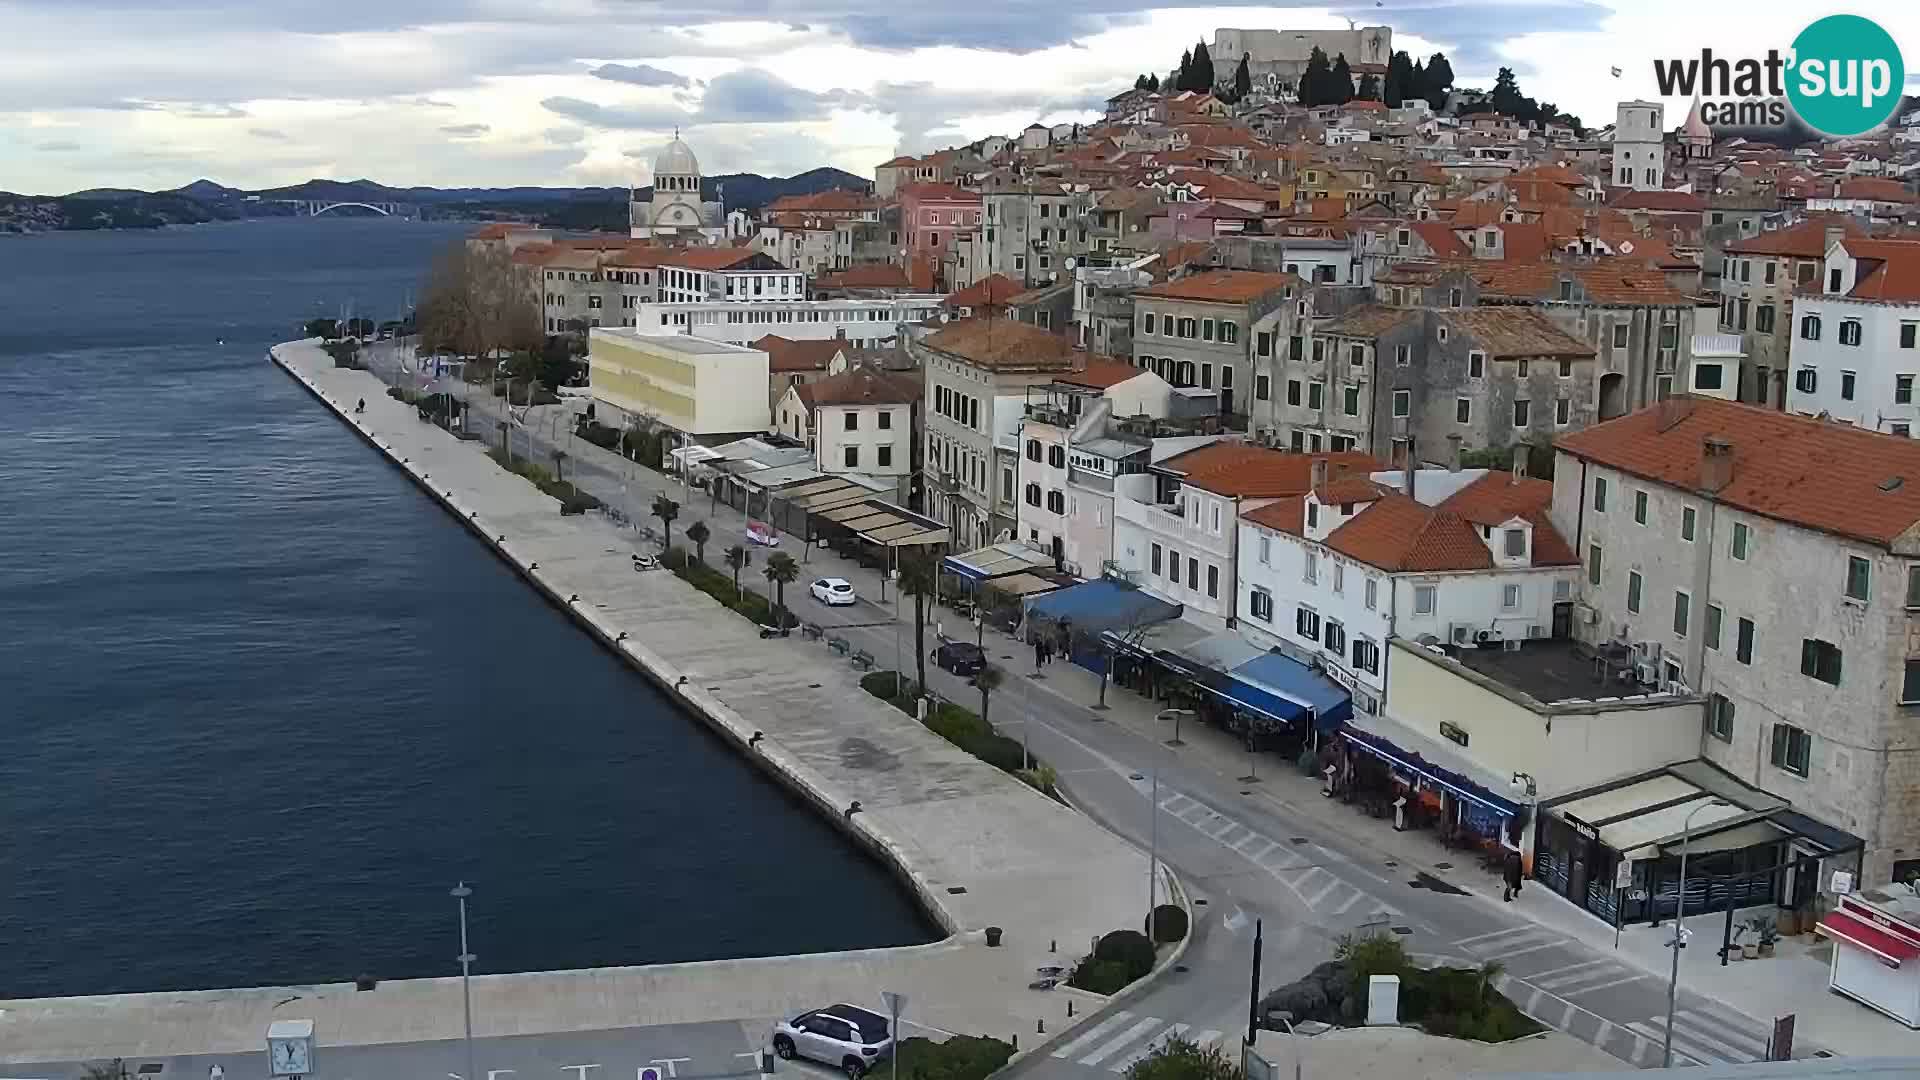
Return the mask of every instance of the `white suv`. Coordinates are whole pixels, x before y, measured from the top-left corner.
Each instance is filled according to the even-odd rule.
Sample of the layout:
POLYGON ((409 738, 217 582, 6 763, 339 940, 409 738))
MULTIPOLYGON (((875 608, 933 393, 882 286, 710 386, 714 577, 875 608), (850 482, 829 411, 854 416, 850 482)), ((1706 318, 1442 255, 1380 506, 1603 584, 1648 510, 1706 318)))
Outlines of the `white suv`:
POLYGON ((805 1058, 842 1069, 851 1080, 859 1080, 873 1064, 892 1050, 893 1042, 886 1017, 867 1009, 843 1003, 803 1014, 775 1025, 773 1048, 782 1059, 805 1058))

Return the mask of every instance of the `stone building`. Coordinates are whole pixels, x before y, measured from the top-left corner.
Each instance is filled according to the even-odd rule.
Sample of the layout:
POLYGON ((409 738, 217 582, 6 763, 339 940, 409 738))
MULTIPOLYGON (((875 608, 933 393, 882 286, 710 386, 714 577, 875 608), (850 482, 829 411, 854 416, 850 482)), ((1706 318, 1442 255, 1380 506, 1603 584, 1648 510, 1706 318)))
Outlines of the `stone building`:
POLYGON ((706 242, 718 242, 727 232, 723 202, 704 200, 702 193, 702 177, 697 158, 676 132, 675 137, 654 159, 651 198, 642 202, 636 189, 630 200, 630 234, 635 238, 697 239, 706 242))
POLYGON ((1788 400, 1790 352, 1793 345, 1794 295, 1799 288, 1819 286, 1827 247, 1838 240, 1863 238, 1866 233, 1846 217, 1821 215, 1794 226, 1727 243, 1718 268, 1720 309, 1718 324, 1721 332, 1740 335, 1745 357, 1736 387, 1738 400, 1784 408, 1788 400))
POLYGON ((1386 65, 1393 53, 1391 26, 1367 26, 1340 30, 1289 30, 1218 28, 1214 40, 1209 49, 1216 71, 1230 77, 1242 54, 1248 56, 1249 70, 1256 82, 1275 82, 1284 87, 1297 87, 1314 48, 1318 47, 1330 61, 1345 54, 1350 66, 1365 64, 1386 65))
POLYGON ((1305 283, 1291 274, 1218 270, 1186 275, 1134 293, 1135 311, 1133 358, 1136 366, 1151 369, 1176 387, 1194 387, 1218 392, 1221 414, 1247 413, 1256 335, 1271 315, 1297 302, 1305 283))

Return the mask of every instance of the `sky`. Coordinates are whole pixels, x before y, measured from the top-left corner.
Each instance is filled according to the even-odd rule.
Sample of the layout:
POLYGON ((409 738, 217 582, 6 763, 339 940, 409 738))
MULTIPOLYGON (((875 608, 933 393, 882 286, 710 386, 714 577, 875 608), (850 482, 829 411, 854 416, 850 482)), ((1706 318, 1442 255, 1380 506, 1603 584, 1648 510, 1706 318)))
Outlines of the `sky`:
MULTIPOLYGON (((1301 29, 1386 24, 1396 47, 1417 56, 1446 51, 1460 86, 1490 86, 1499 66, 1513 67, 1523 92, 1600 126, 1622 98, 1656 98, 1651 61, 1712 47, 1718 55, 1746 56, 1785 46, 1813 17, 1839 9, 1874 18, 1901 42, 1910 68, 1920 68, 1920 5, 1903 0, 1858 0, 1840 9, 1771 0, 1480 0, 1381 0, 1349 6, 1157 6, 1120 0, 987 0, 906 4, 890 0, 360 0, 0 0, 0 190, 52 195, 92 187, 172 188, 202 177, 249 189, 319 178, 369 178, 397 186, 646 185, 655 153, 679 130, 709 175, 738 171, 784 176, 828 164, 868 178, 880 161, 1043 123, 1095 120, 1103 99, 1130 86, 1139 72, 1174 68, 1181 49, 1223 27, 1301 29)), ((1670 127, 1685 116, 1686 101, 1668 101, 1670 127)), ((1920 93, 1920 72, 1909 72, 1908 93, 1920 93)))

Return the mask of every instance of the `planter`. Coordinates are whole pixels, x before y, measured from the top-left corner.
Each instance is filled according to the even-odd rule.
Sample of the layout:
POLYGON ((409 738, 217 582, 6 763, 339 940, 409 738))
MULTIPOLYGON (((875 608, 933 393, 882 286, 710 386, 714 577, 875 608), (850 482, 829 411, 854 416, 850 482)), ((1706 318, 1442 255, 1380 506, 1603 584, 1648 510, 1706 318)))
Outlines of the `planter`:
POLYGON ((1741 946, 1741 952, 1744 959, 1758 959, 1760 946, 1753 943, 1749 943, 1741 946))
POLYGON ((1762 958, 1767 958, 1771 957, 1775 954, 1776 946, 1774 942, 1763 942, 1758 947, 1759 956, 1762 958))
POLYGON ((1729 962, 1736 962, 1745 959, 1743 948, 1736 945, 1727 949, 1725 954, 1726 958, 1729 962))

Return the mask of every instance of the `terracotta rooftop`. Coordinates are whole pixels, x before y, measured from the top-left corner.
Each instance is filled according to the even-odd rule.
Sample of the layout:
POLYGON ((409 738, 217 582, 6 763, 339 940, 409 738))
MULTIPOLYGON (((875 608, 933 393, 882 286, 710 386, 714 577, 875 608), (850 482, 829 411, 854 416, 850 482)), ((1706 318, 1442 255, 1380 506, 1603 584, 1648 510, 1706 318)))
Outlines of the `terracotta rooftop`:
POLYGON ((1371 339, 1419 317, 1419 313, 1411 309, 1390 307, 1374 304, 1365 304, 1354 307, 1320 328, 1317 333, 1324 336, 1350 337, 1371 339))
POLYGON ((1920 440, 1879 434, 1855 427, 1724 400, 1683 396, 1558 439, 1556 445, 1563 452, 1643 478, 1690 491, 1701 490, 1704 441, 1712 437, 1732 447, 1731 481, 1716 494, 1720 503, 1761 516, 1886 547, 1920 523, 1920 440))
POLYGON ((920 201, 940 201, 979 204, 982 200, 979 192, 971 191, 950 183, 923 183, 904 186, 897 193, 899 198, 920 201))
POLYGON ((1424 505, 1397 492, 1370 506, 1325 537, 1326 547, 1356 560, 1389 572, 1429 572, 1492 569, 1492 554, 1474 526, 1456 514, 1424 505))
POLYGON ((1594 348, 1562 330, 1549 318, 1534 308, 1518 306, 1485 306, 1468 309, 1449 309, 1438 312, 1440 321, 1470 338, 1494 358, 1543 357, 1589 358, 1595 355, 1594 348))
POLYGON ((1411 231, 1422 239, 1437 257, 1462 257, 1470 254, 1469 250, 1448 224, 1435 221, 1421 221, 1408 224, 1411 231))
POLYGON ((1026 286, 1001 274, 995 273, 949 295, 944 302, 947 306, 957 308, 974 308, 1003 307, 1026 291, 1026 286))
POLYGON ((1863 273, 1847 296, 1856 299, 1906 303, 1920 302, 1920 240, 1906 239, 1854 240, 1845 242, 1845 251, 1859 261, 1863 273))
POLYGON ((1277 290, 1302 284, 1301 279, 1292 274, 1233 270, 1211 270, 1168 281, 1137 292, 1136 297, 1182 300, 1228 304, 1247 303, 1277 290))
POLYGON ((769 369, 771 373, 801 373, 827 370, 834 356, 848 344, 845 340, 836 338, 801 340, 793 340, 774 335, 767 335, 751 343, 751 347, 765 351, 769 357, 769 369))
POLYGON ((850 368, 842 373, 819 380, 809 385, 811 404, 818 406, 896 405, 910 404, 919 400, 922 394, 922 380, 910 374, 879 371, 862 365, 850 368))
POLYGON ((686 248, 675 252, 660 264, 672 267, 706 271, 722 271, 732 269, 757 258, 764 259, 776 268, 785 269, 783 265, 753 248, 686 248))
POLYGON ((1121 361, 1101 358, 1089 358, 1082 369, 1055 378, 1056 382, 1071 385, 1103 390, 1143 374, 1142 369, 1121 361))
POLYGON ((1031 371, 1050 372, 1075 370, 1081 359, 1070 339, 1025 323, 994 317, 973 317, 951 323, 925 338, 925 345, 993 371, 1031 371))
POLYGON ((1331 469, 1364 472, 1381 467, 1373 456, 1352 451, 1311 455, 1285 452, 1239 443, 1215 443, 1173 456, 1154 467, 1180 476, 1183 484, 1217 494, 1249 498, 1278 498, 1304 494, 1311 486, 1313 461, 1328 460, 1331 469))
POLYGON ((1647 266, 1613 261, 1591 266, 1569 266, 1543 262, 1533 263, 1459 260, 1452 267, 1466 272, 1480 284, 1483 297, 1553 300, 1559 298, 1559 285, 1563 274, 1577 280, 1587 301, 1603 304, 1674 306, 1691 306, 1692 300, 1673 287, 1664 273, 1647 266))
POLYGON ((1842 228, 1846 239, 1865 238, 1866 232, 1848 216, 1813 216, 1790 228, 1761 233, 1753 237, 1729 243, 1724 250, 1730 254, 1738 254, 1822 258, 1827 247, 1826 232, 1827 228, 1842 228))
POLYGON ((877 204, 873 198, 863 193, 841 189, 831 189, 811 194, 782 196, 766 208, 769 213, 796 212, 809 212, 813 213, 863 211, 874 208, 877 204))
POLYGON ((1608 206, 1620 210, 1641 210, 1661 212, 1703 212, 1707 205, 1706 199, 1696 193, 1667 190, 1651 191, 1636 191, 1628 190, 1609 201, 1608 206))
POLYGON ((911 284, 903 268, 893 263, 862 263, 849 266, 843 269, 815 276, 813 286, 820 289, 843 288, 908 288, 911 284))

